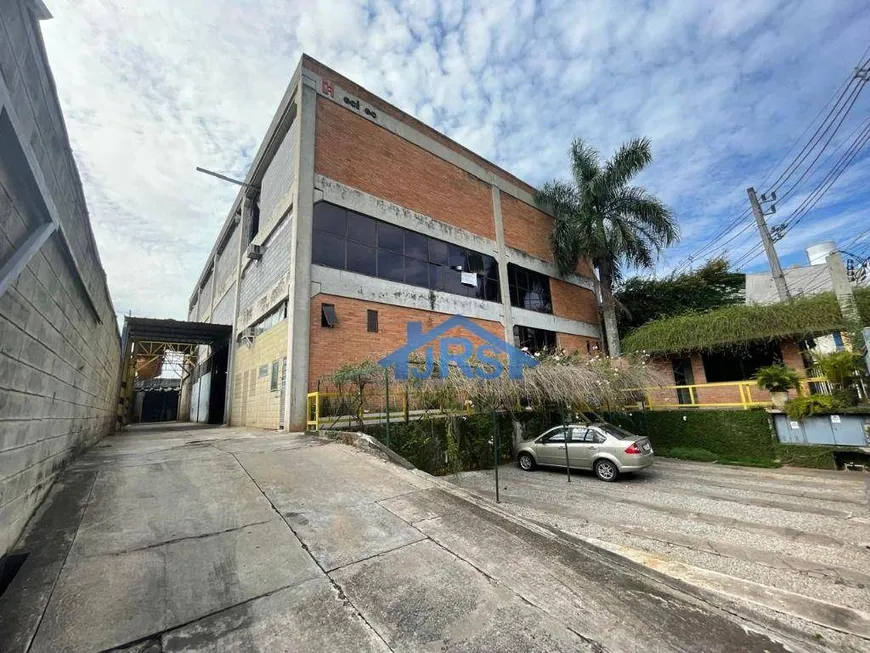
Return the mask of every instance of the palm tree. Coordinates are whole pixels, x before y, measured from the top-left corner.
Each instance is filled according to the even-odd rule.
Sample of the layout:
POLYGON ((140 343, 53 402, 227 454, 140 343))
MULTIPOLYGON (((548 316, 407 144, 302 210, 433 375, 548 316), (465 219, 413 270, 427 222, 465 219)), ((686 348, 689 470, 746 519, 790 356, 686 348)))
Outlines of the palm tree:
POLYGON ((561 276, 575 272, 581 257, 589 257, 598 273, 608 353, 612 356, 619 356, 620 348, 612 286, 620 279, 622 267, 628 265, 638 268, 651 267, 659 251, 679 240, 678 227, 671 211, 657 198, 641 187, 629 185, 629 181, 652 160, 650 141, 646 138, 634 139, 622 145, 608 162, 601 164, 597 150, 578 138, 572 142, 570 152, 573 183, 556 180, 548 183, 536 193, 536 201, 551 208, 556 222, 550 238, 556 266, 561 276))

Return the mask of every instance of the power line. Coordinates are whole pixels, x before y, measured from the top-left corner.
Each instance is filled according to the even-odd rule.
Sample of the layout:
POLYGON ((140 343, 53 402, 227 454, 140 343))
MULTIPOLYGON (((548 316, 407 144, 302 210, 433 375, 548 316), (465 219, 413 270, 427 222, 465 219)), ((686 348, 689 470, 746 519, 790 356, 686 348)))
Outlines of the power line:
POLYGON ((783 236, 794 228, 824 196, 836 182, 852 162, 870 138, 870 118, 860 133, 852 142, 848 148, 816 187, 792 213, 781 223, 783 236))
MULTIPOLYGON (((858 98, 866 82, 860 81, 850 97, 849 105, 845 106, 839 121, 836 125, 828 138, 818 151, 815 156, 797 180, 792 184, 788 190, 781 194, 780 201, 788 197, 806 176, 812 171, 814 166, 839 130, 858 98)), ((828 129, 833 126, 832 122, 828 129)), ((784 179, 780 186, 786 181, 784 179)))
MULTIPOLYGON (((840 88, 838 96, 833 106, 795 158, 780 175, 765 194, 776 191, 795 173, 828 131, 849 101, 853 101, 863 84, 856 69, 846 80, 840 88), (841 107, 841 101, 846 93, 856 80, 859 82, 841 107)), ((859 61, 859 71, 863 63, 859 61)))
MULTIPOLYGON (((712 237, 698 250, 694 252, 681 261, 674 269, 674 273, 678 273, 681 269, 689 267, 693 261, 703 256, 719 244, 719 239, 738 225, 740 221, 745 219, 750 213, 752 209, 747 209, 723 229, 712 237)), ((736 237, 736 235, 729 239, 726 243, 736 237)), ((746 229, 745 226, 737 235, 746 229)), ((751 226, 752 222, 746 223, 751 226)))
MULTIPOLYGON (((829 136, 801 175, 779 199, 780 201, 792 193, 798 185, 809 174, 839 130, 855 103, 868 78, 870 60, 864 60, 870 50, 869 45, 859 59, 857 67, 843 82, 798 137, 779 161, 767 173, 761 183, 762 186, 772 174, 787 158, 804 136, 809 131, 826 109, 830 108, 813 134, 793 160, 780 174, 770 187, 769 193, 780 189, 801 167, 829 132, 829 136)), ((689 268, 693 261, 714 251, 727 253, 727 245, 747 230, 753 224, 750 220, 743 228, 724 242, 720 243, 720 239, 733 230, 752 213, 748 208, 710 238, 706 243, 680 261, 671 272, 676 274, 689 268)))

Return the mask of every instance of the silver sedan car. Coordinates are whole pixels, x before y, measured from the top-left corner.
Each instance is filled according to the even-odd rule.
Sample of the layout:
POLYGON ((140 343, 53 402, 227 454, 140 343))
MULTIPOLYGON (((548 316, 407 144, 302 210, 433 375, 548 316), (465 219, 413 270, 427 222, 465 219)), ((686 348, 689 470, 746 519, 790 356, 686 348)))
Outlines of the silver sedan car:
POLYGON ((530 471, 539 465, 565 467, 567 462, 571 468, 593 470, 601 481, 615 481, 621 473, 640 471, 654 464, 654 454, 648 438, 635 435, 625 430, 607 423, 587 424, 572 424, 552 428, 536 438, 519 442, 513 450, 521 470, 530 471))

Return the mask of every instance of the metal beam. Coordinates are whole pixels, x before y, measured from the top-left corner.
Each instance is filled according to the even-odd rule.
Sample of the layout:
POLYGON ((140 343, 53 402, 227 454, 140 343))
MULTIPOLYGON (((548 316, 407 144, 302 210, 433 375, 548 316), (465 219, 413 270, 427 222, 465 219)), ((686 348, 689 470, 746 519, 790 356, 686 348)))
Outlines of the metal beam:
POLYGON ((197 165, 196 170, 203 173, 217 178, 243 187, 257 190, 261 190, 259 186, 234 179, 216 172, 211 171, 198 166, 197 165))

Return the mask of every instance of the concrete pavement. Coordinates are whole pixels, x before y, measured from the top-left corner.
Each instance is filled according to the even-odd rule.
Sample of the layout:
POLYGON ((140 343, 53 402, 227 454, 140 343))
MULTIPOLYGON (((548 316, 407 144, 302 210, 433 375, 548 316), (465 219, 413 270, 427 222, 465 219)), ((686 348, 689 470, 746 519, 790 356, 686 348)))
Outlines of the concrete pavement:
POLYGON ((26 531, 16 550, 30 555, 0 600, 0 649, 3 653, 77 651, 503 651, 783 651, 820 649, 773 622, 745 620, 671 586, 637 566, 591 547, 573 545, 471 498, 445 482, 380 459, 349 446, 303 435, 221 428, 195 429, 184 426, 133 429, 108 439, 67 470, 26 531))

